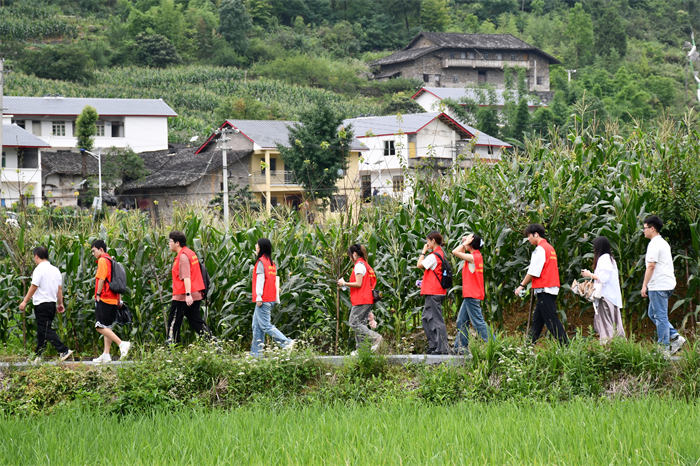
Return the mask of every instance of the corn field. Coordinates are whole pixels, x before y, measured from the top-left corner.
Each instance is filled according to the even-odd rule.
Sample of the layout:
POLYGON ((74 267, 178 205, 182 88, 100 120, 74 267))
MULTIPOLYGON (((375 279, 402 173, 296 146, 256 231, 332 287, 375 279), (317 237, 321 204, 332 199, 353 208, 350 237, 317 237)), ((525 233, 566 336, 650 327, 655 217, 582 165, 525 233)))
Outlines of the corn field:
POLYGON ((0 18, 0 36, 6 41, 63 37, 73 37, 76 33, 76 21, 62 15, 58 15, 56 10, 49 7, 41 7, 36 5, 26 6, 20 5, 3 6, 0 18))
MULTIPOLYGON (((37 244, 48 246, 51 261, 65 273, 66 315, 58 318, 59 334, 76 349, 98 350, 91 300, 96 265, 88 249, 93 238, 105 238, 110 254, 127 266, 130 292, 125 299, 134 313, 134 323, 127 330, 136 342, 164 342, 164 319, 169 306, 171 257, 166 236, 171 229, 183 230, 194 249, 204 258, 213 282, 206 317, 217 337, 249 342, 252 310, 250 283, 256 239, 269 236, 282 283, 281 302, 272 318, 285 334, 315 342, 328 349, 334 338, 337 311, 341 320, 341 350, 351 341, 344 322, 350 309, 347 292, 338 292, 335 283, 340 276, 348 277, 351 265, 345 251, 354 241, 366 244, 384 298, 376 307, 381 332, 397 340, 419 327, 422 301, 415 283, 422 275, 414 266, 427 233, 436 228, 445 236, 445 250, 452 250, 467 232, 478 232, 484 239, 486 298, 484 307, 487 320, 499 327, 507 313, 528 305, 511 293, 525 274, 532 249, 523 239, 522 230, 529 222, 543 223, 558 254, 563 289, 558 300, 561 317, 590 307, 568 291, 566 285, 592 265, 592 240, 601 233, 610 239, 620 273, 625 325, 633 330, 646 315, 646 301, 639 296, 644 272, 644 255, 647 243, 640 230, 644 216, 655 212, 667 222, 662 234, 672 246, 678 285, 669 317, 678 328, 695 329, 700 313, 700 139, 696 130, 683 123, 661 122, 652 134, 637 130, 626 139, 616 135, 594 136, 582 131, 550 146, 531 141, 524 151, 509 154, 497 165, 476 164, 470 171, 456 170, 438 177, 416 174, 414 198, 407 205, 390 202, 364 206, 360 212, 347 212, 322 224, 308 225, 296 212, 280 211, 270 216, 241 212, 234 215, 228 236, 219 220, 204 212, 184 209, 176 213, 172 225, 154 225, 143 213, 116 211, 97 224, 84 216, 58 216, 56 221, 48 208, 27 214, 34 226, 13 228, 3 225, 0 258, 0 341, 16 343, 33 334, 32 317, 17 310, 33 267, 29 251, 37 244)), ((445 314, 453 320, 461 297, 459 277, 445 305, 445 314)), ((459 264, 453 261, 457 278, 459 264)))

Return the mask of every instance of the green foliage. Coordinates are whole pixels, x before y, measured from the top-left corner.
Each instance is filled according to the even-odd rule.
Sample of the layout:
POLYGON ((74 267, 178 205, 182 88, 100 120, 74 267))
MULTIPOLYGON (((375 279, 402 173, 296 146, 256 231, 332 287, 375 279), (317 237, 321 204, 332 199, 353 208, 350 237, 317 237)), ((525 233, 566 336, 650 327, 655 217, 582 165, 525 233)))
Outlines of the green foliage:
POLYGON ((479 107, 476 114, 477 128, 483 132, 497 138, 500 132, 498 117, 496 109, 492 107, 479 107))
POLYGON ((94 141, 94 137, 97 132, 96 124, 98 120, 98 114, 95 108, 91 106, 85 106, 76 121, 76 126, 77 148, 89 151, 93 150, 94 141))
POLYGON ((594 36, 593 29, 593 24, 590 16, 583 8, 582 3, 577 3, 568 15, 568 22, 566 31, 570 42, 570 47, 568 51, 567 61, 574 67, 579 67, 591 64, 593 57, 594 36))
POLYGON ((344 118, 332 110, 330 106, 322 105, 313 111, 305 114, 300 120, 300 124, 294 126, 289 129, 289 146, 278 145, 278 149, 288 168, 293 172, 296 179, 304 188, 305 193, 313 199, 328 199, 337 190, 336 183, 342 176, 347 167, 347 159, 353 135, 351 128, 339 128, 344 118))
POLYGON ((420 22, 424 31, 444 31, 448 26, 450 22, 449 7, 447 0, 421 0, 420 13, 420 22))
POLYGON ((92 63, 90 58, 85 50, 76 45, 53 45, 49 46, 44 46, 34 51, 29 52, 22 60, 21 65, 22 69, 27 73, 33 74, 38 77, 55 80, 62 80, 78 82, 86 82, 91 80, 93 76, 92 63))
POLYGON ((180 63, 181 60, 175 48, 168 38, 159 34, 155 34, 139 33, 135 38, 135 52, 136 63, 149 67, 163 68, 175 64, 180 63))
POLYGON ((222 35, 234 48, 238 52, 245 52, 248 46, 248 42, 247 35, 252 26, 251 19, 247 11, 243 0, 223 0, 220 5, 219 10, 219 16, 220 20, 219 31, 222 35))
POLYGON ((142 158, 131 149, 121 149, 113 148, 105 154, 103 161, 103 182, 109 186, 119 187, 123 184, 142 179, 149 173, 145 166, 142 158))

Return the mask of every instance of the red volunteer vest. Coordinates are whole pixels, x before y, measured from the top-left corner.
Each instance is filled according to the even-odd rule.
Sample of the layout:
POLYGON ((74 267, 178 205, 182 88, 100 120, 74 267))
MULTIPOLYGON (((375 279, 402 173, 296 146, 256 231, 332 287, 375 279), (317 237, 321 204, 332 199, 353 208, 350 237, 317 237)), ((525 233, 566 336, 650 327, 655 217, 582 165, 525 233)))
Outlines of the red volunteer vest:
POLYGON ((469 266, 469 262, 465 261, 462 273, 462 279, 463 283, 462 292, 464 298, 473 298, 481 300, 485 299, 485 293, 483 272, 484 268, 483 262, 483 258, 480 251, 476 250, 471 253, 474 259, 474 272, 471 272, 469 266))
MULTIPOLYGON (((111 266, 111 257, 105 252, 97 261, 103 258, 107 261, 107 263, 109 270, 109 274, 108 278, 104 281, 103 288, 100 296, 101 300, 110 299, 114 299, 119 300, 119 294, 112 292, 109 286, 109 282, 111 282, 112 275, 111 266)), ((97 298, 97 290, 99 279, 96 278, 95 285, 94 297, 97 298)))
POLYGON ((262 256, 255 265, 253 270, 252 287, 252 301, 256 303, 256 290, 257 276, 256 271, 258 262, 262 263, 264 270, 264 275, 265 279, 263 288, 262 301, 265 302, 277 302, 276 276, 277 278, 276 267, 267 257, 262 256))
POLYGON ((179 278, 180 258, 182 254, 185 254, 189 261, 190 269, 191 292, 201 291, 205 289, 198 258, 192 250, 184 246, 176 256, 173 264, 172 273, 172 289, 173 295, 181 295, 186 294, 186 291, 184 281, 179 278))
MULTIPOLYGON (((437 267, 433 270, 425 269, 421 286, 421 295, 446 295, 446 290, 442 288, 440 280, 438 277, 442 277, 442 262, 441 258, 436 256, 437 262, 437 267)), ((439 253, 443 259, 445 258, 444 251, 438 246, 430 254, 439 253)))
MULTIPOLYGON (((362 284, 360 288, 350 287, 350 299, 353 306, 359 305, 374 304, 374 301, 372 291, 376 283, 376 276, 374 271, 363 258, 358 258, 355 264, 361 262, 366 267, 367 272, 363 278, 362 284)), ((350 278, 350 282, 356 282, 354 267, 350 278)))
POLYGON ((559 287, 560 283, 557 258, 556 252, 552 246, 544 239, 538 244, 545 250, 545 262, 540 277, 533 277, 532 282, 532 288, 536 289, 550 287, 559 287))

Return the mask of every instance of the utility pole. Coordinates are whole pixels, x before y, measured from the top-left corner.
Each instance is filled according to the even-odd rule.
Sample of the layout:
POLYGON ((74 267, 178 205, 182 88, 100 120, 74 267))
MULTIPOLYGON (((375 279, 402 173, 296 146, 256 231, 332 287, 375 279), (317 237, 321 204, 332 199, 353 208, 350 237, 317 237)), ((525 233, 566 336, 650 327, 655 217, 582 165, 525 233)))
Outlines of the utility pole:
POLYGON ((223 208, 225 228, 227 235, 229 231, 229 203, 228 180, 227 151, 229 138, 227 128, 223 128, 220 140, 222 144, 222 157, 223 179, 223 208))

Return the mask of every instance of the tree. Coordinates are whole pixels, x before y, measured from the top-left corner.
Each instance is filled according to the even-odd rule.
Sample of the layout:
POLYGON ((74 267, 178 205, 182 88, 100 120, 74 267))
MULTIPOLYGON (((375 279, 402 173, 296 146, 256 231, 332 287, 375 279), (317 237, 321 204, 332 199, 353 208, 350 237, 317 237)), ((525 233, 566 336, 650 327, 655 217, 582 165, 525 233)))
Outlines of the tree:
POLYGON ((448 6, 447 0, 422 0, 420 10, 420 22, 424 30, 429 31, 434 31, 438 32, 446 30, 450 23, 449 7, 448 6))
POLYGON ((514 139, 522 141, 524 134, 529 130, 530 124, 530 118, 528 104, 526 98, 521 98, 517 108, 514 121, 511 128, 511 135, 514 139))
POLYGON ((566 31, 569 44, 569 54, 571 58, 571 65, 578 67, 584 66, 591 63, 593 59, 593 49, 594 41, 593 26, 591 17, 582 7, 581 3, 577 3, 569 12, 566 31))
POLYGON ((21 67, 26 73, 35 75, 42 78, 83 82, 90 81, 93 77, 92 68, 93 64, 87 52, 82 48, 76 45, 58 45, 56 46, 44 46, 35 51, 28 52, 21 63, 21 67))
POLYGON ((163 68, 171 64, 179 64, 181 60, 175 48, 168 38, 159 34, 152 34, 140 33, 135 38, 135 50, 137 62, 149 67, 163 68))
POLYGON ((336 183, 347 166, 347 158, 353 135, 351 128, 340 128, 342 117, 333 111, 329 105, 324 103, 313 110, 304 114, 299 123, 291 127, 289 133, 289 146, 277 145, 278 149, 284 161, 285 167, 293 172, 298 183, 302 185, 307 195, 318 200, 330 198, 337 190, 336 183))
POLYGON ((94 137, 97 132, 97 128, 96 124, 98 119, 98 114, 95 108, 89 105, 84 107, 81 113, 76 120, 76 127, 77 147, 80 149, 84 149, 90 151, 93 149, 94 143, 94 137))
POLYGON ((149 173, 145 166, 142 158, 131 149, 113 149, 103 157, 103 178, 105 185, 113 187, 118 187, 126 183, 139 180, 145 177, 149 173))
POLYGON ((479 108, 476 114, 477 125, 477 129, 482 132, 494 137, 498 137, 499 131, 498 120, 498 116, 495 108, 489 106, 485 106, 479 108))
POLYGON ((625 57, 627 50, 627 38, 624 27, 617 9, 610 5, 602 10, 601 15, 596 23, 596 49, 600 55, 609 55, 614 49, 618 53, 620 57, 625 57))
POLYGON ((531 126, 533 131, 542 136, 546 136, 548 131, 550 127, 554 124, 555 116, 553 112, 550 108, 546 107, 540 107, 533 113, 531 126))
POLYGON ((248 34, 252 27, 252 21, 248 14, 243 0, 222 0, 219 10, 219 18, 220 20, 219 31, 226 40, 237 52, 242 53, 246 51, 248 47, 248 34))

